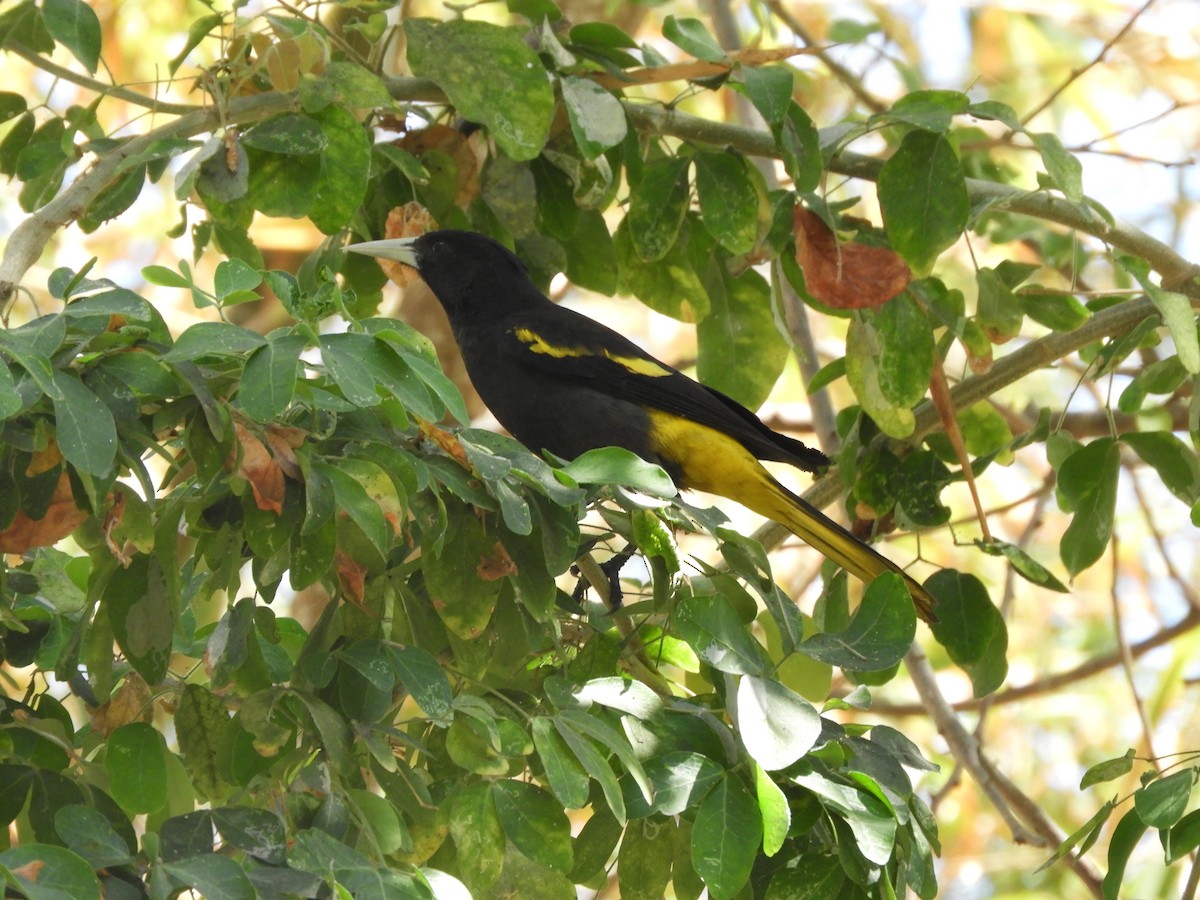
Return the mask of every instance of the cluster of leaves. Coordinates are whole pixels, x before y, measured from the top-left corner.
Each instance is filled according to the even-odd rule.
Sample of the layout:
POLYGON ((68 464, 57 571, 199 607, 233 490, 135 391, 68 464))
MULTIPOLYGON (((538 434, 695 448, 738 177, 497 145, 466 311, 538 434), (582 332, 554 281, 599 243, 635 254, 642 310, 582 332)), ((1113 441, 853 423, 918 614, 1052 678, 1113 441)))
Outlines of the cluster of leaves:
MULTIPOLYGON (((227 322, 197 323, 173 340, 155 309, 134 292, 59 270, 51 282, 65 309, 5 333, 4 350, 16 363, 6 403, 8 519, 27 522, 7 540, 48 543, 46 507, 60 483, 71 488, 58 502, 90 515, 66 526, 86 557, 41 548, 5 573, 5 656, 12 665, 32 664, 107 700, 81 731, 50 696, 5 705, 3 818, 35 840, 0 856, 15 882, 32 895, 50 882, 81 897, 122 890, 116 882, 145 879, 155 897, 187 884, 212 897, 311 891, 330 877, 359 896, 421 895, 438 872, 451 872, 480 895, 533 877, 554 897, 601 877, 618 843, 621 880, 657 894, 672 877, 677 891, 734 896, 753 873, 763 885, 802 859, 821 866, 828 883, 884 881, 932 895, 934 828, 902 765, 930 768, 913 745, 891 728, 844 729, 802 697, 827 692, 831 667, 876 671, 896 666, 915 634, 915 617, 899 578, 879 579, 850 616, 843 578, 814 627, 773 582, 761 546, 723 527, 718 513, 681 508, 664 473, 622 453, 598 451, 555 471, 509 439, 481 431, 444 432, 429 420, 466 415, 422 338, 396 321, 350 317, 351 298, 335 285, 329 297, 352 325, 346 333, 319 335, 306 320, 265 337, 227 322), (622 634, 611 617, 560 592, 554 581, 598 535, 580 535, 583 508, 604 499, 605 537, 625 536, 654 554, 652 596, 624 611, 641 628, 622 634), (731 570, 687 578, 665 522, 678 529, 712 529, 731 570), (319 582, 339 597, 309 632, 269 606, 286 575, 293 590, 319 582), (690 690, 686 701, 620 675, 633 662, 690 690), (177 750, 152 726, 152 687, 173 706, 177 750), (213 596, 238 597, 247 560, 256 593, 214 611, 213 596), (564 809, 592 808, 588 828, 574 841, 564 809), (605 485, 615 481, 664 498, 655 509, 605 485), (136 845, 130 818, 144 813, 157 842, 136 845), (200 659, 207 677, 176 677, 200 659), (651 624, 669 616, 674 634, 651 624)), ((319 308, 287 275, 223 262, 212 293, 165 269, 146 273, 224 307, 262 276, 296 309, 319 308)))
MULTIPOLYGON (((374 316, 384 278, 371 261, 342 255, 344 235, 378 236, 395 208, 417 203, 443 226, 482 230, 514 246, 543 285, 560 271, 581 288, 633 294, 653 309, 697 324, 699 377, 754 407, 764 399, 789 354, 774 309, 785 279, 818 311, 849 319, 846 355, 817 374, 812 390, 844 377, 860 402, 842 413, 839 464, 851 507, 915 528, 946 525, 945 487, 1034 441, 1047 441, 1062 506, 1075 514, 1061 556, 1072 576, 1096 562, 1111 538, 1121 445, 1131 447, 1193 510, 1200 499, 1200 465, 1170 431, 1114 435, 1083 445, 1048 424, 1018 437, 988 404, 971 406, 920 449, 898 441, 926 435, 919 408, 947 353, 960 348, 976 372, 1030 321, 1061 334, 1079 329, 1110 304, 1030 283, 1036 268, 1011 261, 977 271, 975 304, 932 272, 935 260, 969 227, 995 241, 1045 240, 1049 265, 1077 250, 973 195, 969 175, 1004 180, 984 152, 959 149, 981 119, 1023 131, 1012 109, 952 92, 916 92, 874 118, 821 134, 793 96, 792 70, 733 61, 694 19, 667 18, 662 36, 690 57, 695 87, 742 93, 762 116, 790 187, 776 188, 722 130, 666 140, 670 125, 622 99, 671 65, 612 24, 561 26, 550 2, 512 2, 526 29, 469 20, 403 22, 416 83, 383 80, 344 39, 301 15, 268 15, 239 31, 215 12, 194 24, 184 55, 211 34, 225 34, 226 57, 204 79, 229 129, 208 120, 129 139, 105 136, 92 107, 54 116, 1 94, 0 172, 21 181, 20 204, 37 216, 79 158, 103 157, 109 181, 81 207, 85 230, 118 216, 169 169, 197 255, 214 246, 224 257, 209 290, 186 264, 143 273, 221 317, 174 335, 144 297, 86 271, 55 271, 48 289, 62 309, 0 333, 0 548, 23 559, 2 571, 2 659, 57 676, 95 708, 84 728, 44 689, 0 710, 0 817, 22 840, 0 854, 8 884, 29 896, 169 896, 186 885, 210 897, 319 896, 333 885, 358 897, 431 896, 455 879, 479 896, 561 897, 604 882, 614 861, 623 896, 736 897, 935 895, 936 828, 908 773, 931 768, 911 741, 887 726, 839 725, 833 711, 869 705, 868 688, 826 701, 834 666, 863 686, 891 679, 916 634, 912 607, 898 578, 878 578, 852 613, 844 577, 833 577, 810 619, 774 583, 763 547, 677 500, 661 472, 609 450, 554 468, 501 436, 434 424, 468 417, 427 341, 403 324, 374 316), (628 540, 646 555, 645 595, 616 616, 561 588, 579 555, 628 540), (880 133, 894 148, 877 178, 884 232, 847 216, 857 199, 817 191, 851 141, 880 133), (257 214, 308 218, 329 238, 295 274, 268 270, 248 231, 257 214), (295 322, 264 336, 228 321, 229 310, 269 289, 295 322), (277 597, 316 586, 333 597, 311 629, 273 609, 277 597), (723 567, 680 557, 672 532, 710 533, 723 567), (404 90, 431 95, 442 99, 407 110, 423 126, 386 138, 404 90), (82 556, 49 547, 69 534, 82 556), (567 810, 588 816, 575 838, 567 810), (171 713, 175 743, 157 727, 171 713), (603 525, 580 528, 589 508, 603 525), (321 332, 335 314, 346 330, 321 332)), ((1147 293, 1155 312, 1126 333, 1096 332, 1078 347, 1098 377, 1169 336, 1174 350, 1133 379, 1119 401, 1126 412, 1177 390, 1200 370, 1194 315, 1185 296, 1154 285, 1144 262, 1130 259, 1121 273, 1147 293)), ((1005 624, 976 577, 945 569, 929 580, 941 620, 932 632, 983 697, 1005 678, 1005 624)), ((0 47, 45 55, 61 44, 94 73, 102 40, 94 12, 79 0, 23 1, 0 17, 0 47)), ((1083 194, 1078 165, 1052 135, 1034 134, 1046 193, 1086 222, 1107 219, 1083 194)), ((1050 588, 1062 584, 1018 547, 991 542, 1025 577, 1050 588)), ((365 12, 351 31, 380 50, 392 39, 383 13, 365 12)), ((1141 809, 1143 827, 1166 819, 1141 809)))

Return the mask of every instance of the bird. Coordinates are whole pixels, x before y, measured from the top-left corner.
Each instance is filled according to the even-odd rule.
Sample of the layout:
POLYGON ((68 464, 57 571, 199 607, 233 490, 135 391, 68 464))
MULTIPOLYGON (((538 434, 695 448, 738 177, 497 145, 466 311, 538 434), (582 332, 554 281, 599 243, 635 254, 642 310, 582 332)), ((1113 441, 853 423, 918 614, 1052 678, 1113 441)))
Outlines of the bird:
POLYGON ((904 570, 778 481, 759 461, 782 462, 813 474, 831 464, 825 453, 771 429, 746 407, 652 356, 629 339, 592 318, 554 303, 534 284, 520 259, 500 242, 476 232, 440 228, 417 236, 348 244, 349 251, 403 263, 414 268, 443 305, 472 383, 499 423, 526 448, 570 460, 591 449, 616 445, 662 467, 679 487, 724 496, 785 527, 865 583, 888 571, 903 578, 920 617, 934 624, 934 597, 904 570))

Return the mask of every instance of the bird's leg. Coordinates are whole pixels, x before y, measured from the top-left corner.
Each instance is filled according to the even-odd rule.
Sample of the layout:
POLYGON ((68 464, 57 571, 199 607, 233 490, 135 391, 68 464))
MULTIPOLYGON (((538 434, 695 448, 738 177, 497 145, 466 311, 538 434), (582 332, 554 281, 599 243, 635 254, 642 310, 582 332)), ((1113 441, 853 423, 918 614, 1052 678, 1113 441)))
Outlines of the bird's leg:
POLYGON ((597 563, 585 555, 577 562, 577 569, 582 576, 577 584, 573 594, 573 599, 576 603, 582 604, 588 585, 596 586, 610 612, 615 612, 621 608, 623 600, 623 593, 620 583, 620 572, 624 565, 637 551, 636 545, 631 542, 615 555, 603 563, 597 563), (598 582, 604 581, 603 588, 598 582))

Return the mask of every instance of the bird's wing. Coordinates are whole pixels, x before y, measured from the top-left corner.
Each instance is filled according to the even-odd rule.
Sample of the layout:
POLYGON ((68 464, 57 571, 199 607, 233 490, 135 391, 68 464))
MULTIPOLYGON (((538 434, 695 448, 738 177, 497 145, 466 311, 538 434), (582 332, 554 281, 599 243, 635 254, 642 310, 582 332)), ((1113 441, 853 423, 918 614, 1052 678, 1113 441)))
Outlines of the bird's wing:
POLYGON ((758 458, 786 462, 807 471, 816 471, 830 462, 820 451, 768 428, 754 414, 724 394, 701 384, 653 357, 620 334, 587 317, 557 306, 527 314, 509 322, 502 336, 503 347, 496 348, 516 362, 558 379, 569 379, 603 393, 645 407, 669 413, 715 429, 734 438, 758 458))

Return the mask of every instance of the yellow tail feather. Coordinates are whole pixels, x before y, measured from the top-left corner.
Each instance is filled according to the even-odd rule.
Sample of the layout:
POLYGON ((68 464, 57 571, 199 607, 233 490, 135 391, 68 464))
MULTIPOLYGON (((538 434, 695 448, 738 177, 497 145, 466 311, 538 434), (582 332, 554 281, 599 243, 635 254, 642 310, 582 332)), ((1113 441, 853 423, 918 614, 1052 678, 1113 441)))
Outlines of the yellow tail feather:
POLYGON ((653 450, 682 473, 682 486, 728 497, 757 513, 782 524, 812 547, 866 583, 885 572, 895 572, 904 579, 920 617, 930 624, 937 621, 933 613, 934 597, 897 565, 854 536, 815 507, 787 489, 771 476, 756 458, 733 438, 707 426, 663 412, 650 411, 653 450))

